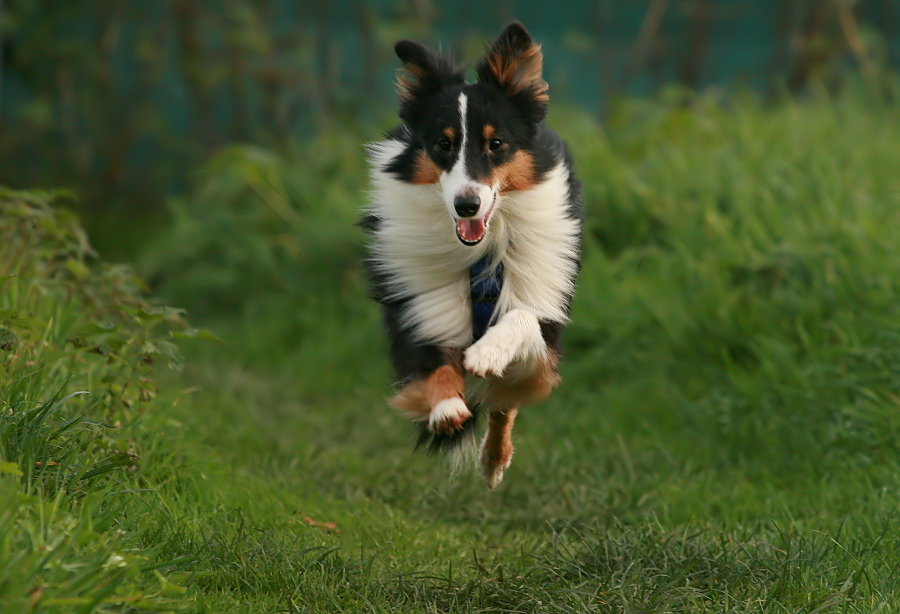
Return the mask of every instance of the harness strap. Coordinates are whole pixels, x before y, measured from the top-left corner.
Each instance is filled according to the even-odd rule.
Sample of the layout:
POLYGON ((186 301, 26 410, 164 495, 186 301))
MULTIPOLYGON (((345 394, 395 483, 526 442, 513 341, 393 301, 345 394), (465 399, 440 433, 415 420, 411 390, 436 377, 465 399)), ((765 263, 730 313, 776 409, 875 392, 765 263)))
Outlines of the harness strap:
POLYGON ((485 256, 470 267, 470 292, 472 308, 473 336, 476 341, 482 337, 488 329, 502 289, 504 268, 502 261, 491 269, 489 256, 485 256))

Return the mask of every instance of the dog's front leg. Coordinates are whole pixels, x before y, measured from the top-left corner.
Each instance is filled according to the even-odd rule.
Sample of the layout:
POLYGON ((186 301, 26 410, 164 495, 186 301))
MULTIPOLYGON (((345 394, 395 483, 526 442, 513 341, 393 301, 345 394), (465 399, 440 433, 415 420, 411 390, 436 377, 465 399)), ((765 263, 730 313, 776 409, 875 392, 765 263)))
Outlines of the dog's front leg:
POLYGON ((481 377, 493 376, 501 377, 512 364, 525 373, 532 371, 546 358, 547 346, 544 340, 538 318, 534 314, 522 309, 513 309, 507 313, 494 325, 490 327, 481 339, 466 350, 464 356, 464 366, 470 372, 481 377))
POLYGON ((445 364, 424 377, 415 380, 408 384, 391 400, 391 404, 405 413, 415 421, 428 421, 428 429, 433 433, 450 434, 460 429, 464 423, 472 417, 471 413, 464 400, 464 381, 458 365, 445 364))

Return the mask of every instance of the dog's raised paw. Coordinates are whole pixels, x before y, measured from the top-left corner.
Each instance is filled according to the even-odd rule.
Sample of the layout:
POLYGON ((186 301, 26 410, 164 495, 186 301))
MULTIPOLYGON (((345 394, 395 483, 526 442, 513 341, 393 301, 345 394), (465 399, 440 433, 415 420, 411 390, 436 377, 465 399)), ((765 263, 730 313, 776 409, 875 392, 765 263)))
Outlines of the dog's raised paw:
POLYGON ((513 358, 512 352, 506 344, 498 344, 486 335, 479 341, 467 349, 464 354, 464 366, 470 372, 480 377, 485 377, 489 375, 501 377, 513 358))
POLYGON ((430 414, 428 427, 431 432, 443 434, 450 434, 459 429, 472 415, 462 398, 455 397, 442 400, 433 407, 430 414))

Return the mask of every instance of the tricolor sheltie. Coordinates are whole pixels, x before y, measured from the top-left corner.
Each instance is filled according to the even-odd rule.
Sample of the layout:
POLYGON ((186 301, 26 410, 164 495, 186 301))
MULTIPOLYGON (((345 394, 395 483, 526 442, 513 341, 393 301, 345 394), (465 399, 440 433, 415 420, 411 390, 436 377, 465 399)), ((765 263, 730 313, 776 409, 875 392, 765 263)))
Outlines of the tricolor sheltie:
POLYGON ((479 466, 488 488, 496 487, 511 462, 513 423, 521 404, 546 399, 558 382, 559 337, 568 317, 580 263, 582 216, 580 185, 572 173, 572 161, 561 138, 545 126, 549 89, 542 77, 542 52, 523 26, 515 21, 503 30, 476 68, 476 83, 466 83, 463 69, 418 43, 403 39, 394 48, 404 67, 397 80, 402 124, 368 148, 372 172, 372 202, 362 221, 370 237, 367 265, 375 299, 382 304, 399 391, 390 403, 422 424, 421 442, 436 450, 452 450, 473 439, 476 411, 483 407, 488 413, 488 429, 480 447, 479 466), (466 394, 465 372, 484 379, 485 385, 470 377, 470 394, 466 394))

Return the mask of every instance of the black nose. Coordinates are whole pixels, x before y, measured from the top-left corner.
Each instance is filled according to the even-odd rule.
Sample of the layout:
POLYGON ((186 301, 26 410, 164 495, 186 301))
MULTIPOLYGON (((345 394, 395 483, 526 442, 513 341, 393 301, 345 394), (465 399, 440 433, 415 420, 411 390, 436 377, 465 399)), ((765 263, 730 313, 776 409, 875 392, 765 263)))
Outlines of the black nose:
POLYGON ((480 198, 476 195, 472 195, 470 196, 456 196, 454 200, 454 207, 459 216, 466 218, 474 216, 477 212, 480 206, 480 198))

